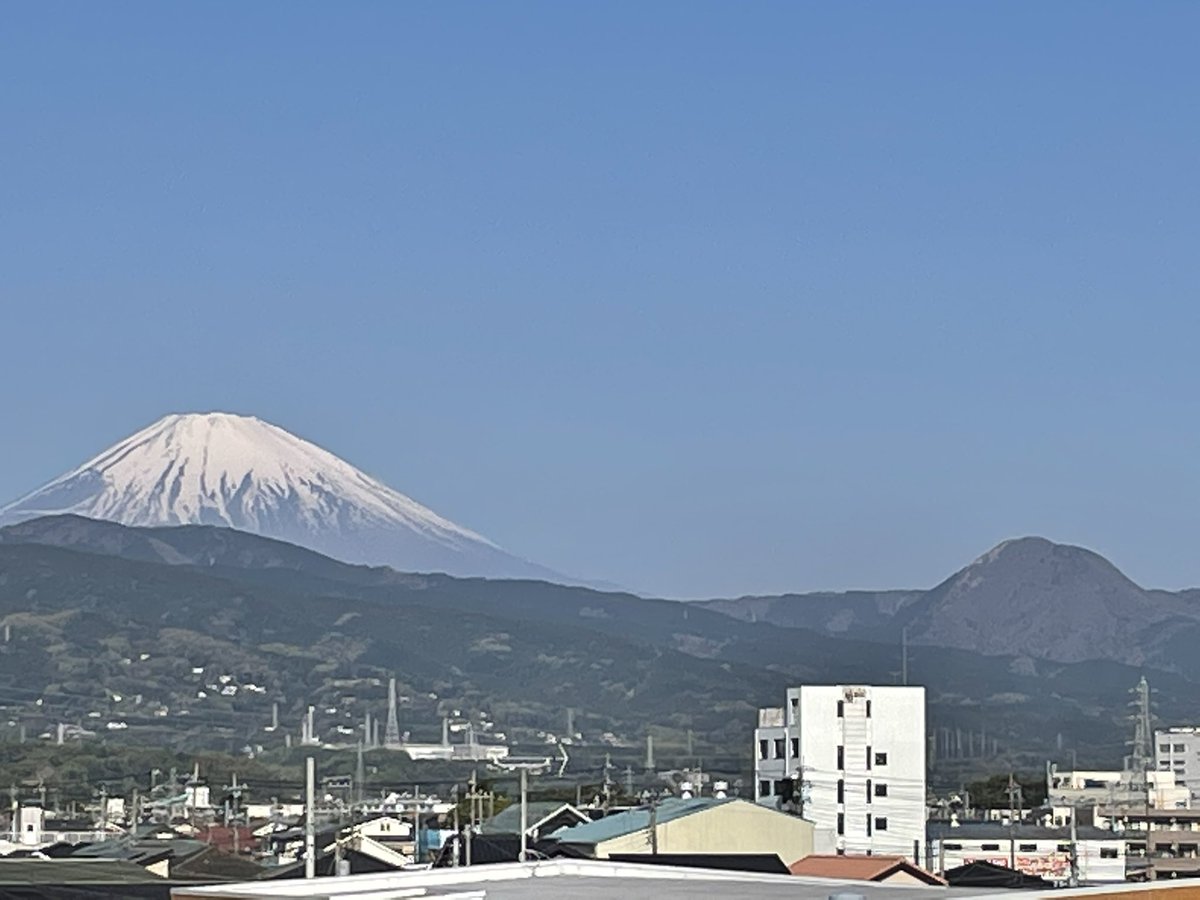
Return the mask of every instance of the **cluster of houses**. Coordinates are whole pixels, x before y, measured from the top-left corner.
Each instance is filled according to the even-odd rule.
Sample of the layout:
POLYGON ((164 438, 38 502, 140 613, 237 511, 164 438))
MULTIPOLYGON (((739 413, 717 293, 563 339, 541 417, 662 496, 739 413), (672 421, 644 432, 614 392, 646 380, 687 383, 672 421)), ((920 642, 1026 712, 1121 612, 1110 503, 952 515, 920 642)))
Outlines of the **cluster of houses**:
POLYGON ((41 884, 45 896, 64 895, 66 885, 89 896, 206 897, 309 896, 308 878, 319 878, 321 896, 443 896, 447 897, 530 896, 512 885, 537 875, 558 879, 556 890, 574 890, 579 879, 609 878, 608 886, 628 896, 669 897, 674 882, 681 897, 710 892, 737 896, 833 896, 848 884, 854 896, 979 896, 998 889, 1094 891, 1139 878, 1159 884, 1200 876, 1200 810, 1192 807, 1192 791, 1200 788, 1200 739, 1189 729, 1157 733, 1154 757, 1134 783, 1127 772, 1046 772, 1048 801, 1036 811, 1010 807, 974 814, 967 803, 930 805, 926 786, 925 690, 911 686, 815 685, 790 688, 781 707, 760 710, 754 738, 754 796, 704 795, 701 779, 676 794, 648 794, 634 807, 552 801, 516 802, 477 820, 473 803, 470 827, 460 827, 456 804, 414 792, 349 804, 245 804, 236 781, 215 799, 196 777, 157 801, 154 817, 105 797, 97 821, 53 821, 39 804, 14 806, 8 839, 0 842, 0 897, 10 884, 41 884))

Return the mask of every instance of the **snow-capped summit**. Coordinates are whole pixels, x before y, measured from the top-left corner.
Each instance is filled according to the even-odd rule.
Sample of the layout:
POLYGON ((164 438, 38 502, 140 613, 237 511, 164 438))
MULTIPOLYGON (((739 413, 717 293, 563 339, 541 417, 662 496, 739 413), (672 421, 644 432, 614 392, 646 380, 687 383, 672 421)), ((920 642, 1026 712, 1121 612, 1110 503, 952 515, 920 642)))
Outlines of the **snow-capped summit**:
POLYGON ((287 541, 348 562, 387 565, 406 571, 441 571, 456 575, 563 579, 552 572, 508 554, 482 536, 444 518, 323 449, 259 418, 222 413, 168 415, 21 499, 0 509, 0 527, 44 515, 68 513, 135 526, 219 525, 287 541))

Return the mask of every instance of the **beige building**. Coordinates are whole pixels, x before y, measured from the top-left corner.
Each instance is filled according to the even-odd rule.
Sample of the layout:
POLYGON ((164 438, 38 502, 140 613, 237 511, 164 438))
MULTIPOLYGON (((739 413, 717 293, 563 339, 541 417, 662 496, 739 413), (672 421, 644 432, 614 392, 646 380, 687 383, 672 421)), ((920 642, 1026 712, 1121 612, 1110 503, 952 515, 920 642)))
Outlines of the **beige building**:
POLYGON ((728 798, 667 798, 653 809, 642 807, 555 832, 551 837, 563 844, 581 850, 598 859, 622 854, 774 854, 787 866, 813 852, 813 824, 805 820, 744 800, 728 798))

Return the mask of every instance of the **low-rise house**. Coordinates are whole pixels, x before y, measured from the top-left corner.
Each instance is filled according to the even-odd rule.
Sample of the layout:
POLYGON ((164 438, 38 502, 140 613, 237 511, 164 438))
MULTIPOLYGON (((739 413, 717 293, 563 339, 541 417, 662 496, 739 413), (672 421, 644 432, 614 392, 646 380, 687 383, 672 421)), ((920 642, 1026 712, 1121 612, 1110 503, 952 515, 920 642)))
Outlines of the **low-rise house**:
MULTIPOLYGON (((556 801, 539 801, 526 803, 526 829, 527 837, 533 840, 549 835, 562 828, 567 828, 592 821, 589 816, 568 803, 556 801)), ((510 834, 519 835, 521 830, 521 803, 513 803, 482 824, 481 831, 485 834, 510 834)))
POLYGON ((913 864, 901 856, 884 856, 850 854, 840 855, 813 854, 792 863, 789 869, 792 875, 850 881, 864 881, 900 885, 945 885, 945 880, 913 864))
POLYGON ((1081 883, 1118 883, 1126 880, 1126 847, 1122 835, 1093 827, 1078 827, 1073 848, 1070 828, 1048 828, 1020 823, 1013 826, 990 822, 973 822, 963 823, 931 822, 928 826, 929 853, 935 871, 942 872, 975 862, 983 862, 1006 867, 1059 884, 1071 879, 1073 854, 1078 868, 1078 877, 1081 883))
POLYGON ((690 854, 715 853, 776 854, 786 866, 813 852, 814 829, 811 822, 752 802, 733 798, 668 798, 654 807, 641 807, 555 832, 551 837, 560 844, 598 859, 605 859, 614 854, 661 853, 690 854))

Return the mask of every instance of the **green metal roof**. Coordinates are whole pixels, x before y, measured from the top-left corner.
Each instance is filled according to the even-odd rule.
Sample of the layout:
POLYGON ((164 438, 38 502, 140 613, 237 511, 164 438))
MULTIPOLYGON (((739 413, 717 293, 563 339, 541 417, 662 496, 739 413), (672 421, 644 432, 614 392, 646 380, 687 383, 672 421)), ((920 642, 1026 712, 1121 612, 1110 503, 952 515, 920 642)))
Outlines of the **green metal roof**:
MULTIPOLYGON (((483 823, 481 829, 483 833, 498 834, 520 834, 520 802, 515 802, 483 823)), ((531 827, 561 809, 572 807, 563 801, 536 801, 527 803, 527 825, 531 827)))
MULTIPOLYGON (((594 845, 608 840, 648 829, 650 822, 650 807, 638 808, 611 815, 595 821, 555 831, 551 837, 563 843, 594 845)), ((658 805, 656 816, 659 825, 732 802, 732 798, 699 798, 685 799, 672 797, 664 800, 658 805)))

